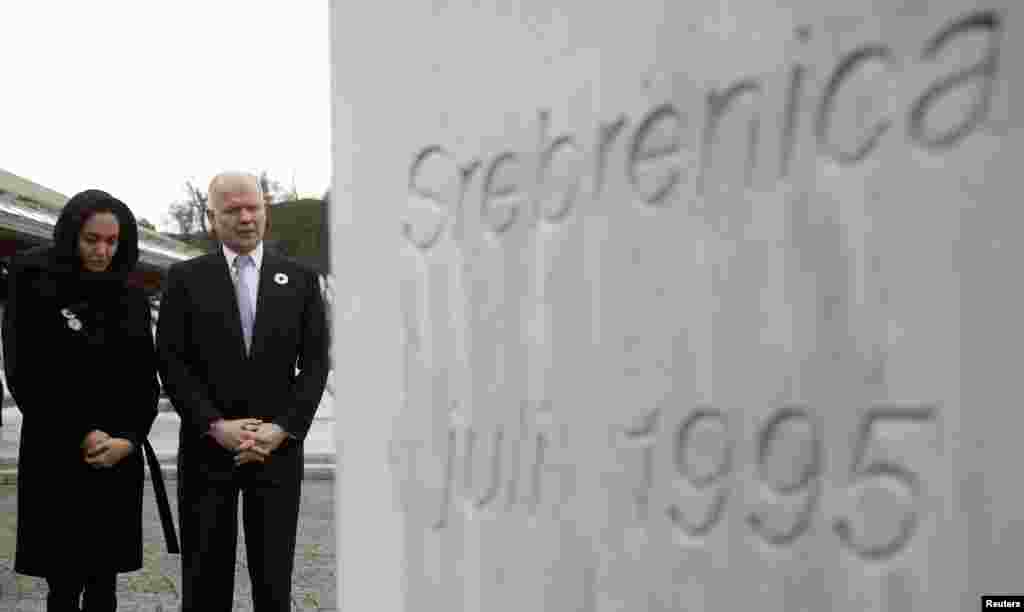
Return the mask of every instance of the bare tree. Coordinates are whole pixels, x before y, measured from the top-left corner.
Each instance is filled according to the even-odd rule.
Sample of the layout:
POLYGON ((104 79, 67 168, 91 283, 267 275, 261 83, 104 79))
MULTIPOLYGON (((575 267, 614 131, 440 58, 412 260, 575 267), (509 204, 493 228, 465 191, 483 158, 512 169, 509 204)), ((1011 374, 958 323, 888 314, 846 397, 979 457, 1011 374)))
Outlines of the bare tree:
POLYGON ((188 198, 182 201, 174 202, 168 207, 168 214, 170 221, 179 231, 181 235, 207 234, 208 230, 207 220, 208 200, 208 195, 196 186, 192 180, 185 180, 185 188, 188 198))
POLYGON ((297 199, 297 194, 293 185, 291 193, 288 191, 280 181, 274 180, 269 178, 267 171, 262 171, 259 177, 260 186, 263 193, 269 195, 271 204, 277 204, 285 201, 297 199))
POLYGON ((195 209, 187 202, 175 202, 170 205, 168 213, 171 221, 175 224, 181 235, 189 235, 193 233, 196 225, 195 214, 195 209))
POLYGON ((295 180, 295 173, 293 169, 291 185, 290 190, 288 194, 288 200, 295 201, 299 199, 299 196, 295 180))
POLYGON ((186 188, 190 196, 189 205, 195 210, 195 216, 198 221, 199 230, 205 235, 208 230, 207 225, 208 195, 193 185, 192 181, 186 181, 186 188))

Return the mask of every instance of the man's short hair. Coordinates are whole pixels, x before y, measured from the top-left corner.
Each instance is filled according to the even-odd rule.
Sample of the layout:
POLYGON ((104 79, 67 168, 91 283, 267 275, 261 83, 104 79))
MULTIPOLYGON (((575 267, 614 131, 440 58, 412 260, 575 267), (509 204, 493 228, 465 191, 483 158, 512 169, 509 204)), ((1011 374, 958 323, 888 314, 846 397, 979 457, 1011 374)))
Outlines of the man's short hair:
POLYGON ((241 193, 253 188, 262 202, 264 195, 259 177, 251 173, 236 171, 227 171, 215 175, 208 186, 208 205, 210 209, 215 209, 222 201, 224 195, 235 193, 241 193))

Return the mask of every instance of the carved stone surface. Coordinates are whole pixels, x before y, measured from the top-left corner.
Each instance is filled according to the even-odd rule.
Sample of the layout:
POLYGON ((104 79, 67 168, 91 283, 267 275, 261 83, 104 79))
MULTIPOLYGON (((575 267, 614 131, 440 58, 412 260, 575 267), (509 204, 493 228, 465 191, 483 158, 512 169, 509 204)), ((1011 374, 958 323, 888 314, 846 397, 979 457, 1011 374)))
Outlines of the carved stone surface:
POLYGON ((981 594, 1019 592, 1024 510, 1017 456, 1024 415, 1017 407, 1024 295, 1019 286, 1024 208, 1017 202, 1024 138, 1014 135, 1009 101, 1024 83, 1013 62, 1024 55, 1024 8, 1016 2, 711 1, 531 2, 437 2, 368 10, 356 28, 335 10, 334 62, 355 53, 382 63, 335 73, 335 105, 356 117, 351 132, 334 132, 336 150, 359 149, 337 172, 357 224, 360 206, 400 206, 403 405, 387 447, 404 522, 404 575, 407 610, 974 610, 981 594))

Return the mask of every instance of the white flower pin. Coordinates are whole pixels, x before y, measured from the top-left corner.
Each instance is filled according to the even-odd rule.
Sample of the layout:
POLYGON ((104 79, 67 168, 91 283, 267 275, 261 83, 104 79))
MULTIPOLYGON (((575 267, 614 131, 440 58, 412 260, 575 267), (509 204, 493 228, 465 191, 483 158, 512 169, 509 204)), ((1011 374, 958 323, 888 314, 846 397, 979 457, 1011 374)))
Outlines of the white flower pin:
POLYGON ((274 280, 278 285, 283 285, 287 284, 288 280, 288 276, 283 273, 278 273, 274 275, 274 280))
POLYGON ((60 311, 63 316, 68 319, 72 319, 76 318, 76 314, 74 313, 70 310, 66 308, 65 308, 60 311))
POLYGON ((82 324, 80 320, 76 318, 68 318, 67 324, 69 328, 75 331, 80 331, 82 328, 82 324))

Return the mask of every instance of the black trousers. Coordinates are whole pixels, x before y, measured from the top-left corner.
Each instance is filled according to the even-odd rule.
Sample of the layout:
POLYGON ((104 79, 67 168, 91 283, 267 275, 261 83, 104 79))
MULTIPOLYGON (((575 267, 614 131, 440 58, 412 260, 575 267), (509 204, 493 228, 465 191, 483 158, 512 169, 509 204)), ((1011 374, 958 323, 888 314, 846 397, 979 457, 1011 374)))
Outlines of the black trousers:
POLYGON ((47 612, 115 612, 117 608, 116 589, 116 572, 97 576, 76 576, 70 575, 48 576, 47 580, 49 592, 47 598, 47 612))
POLYGON ((186 465, 179 472, 179 511, 182 541, 182 612, 229 612, 233 609, 234 583, 237 553, 238 505, 241 496, 247 560, 255 612, 291 612, 291 586, 301 491, 302 457, 301 448, 297 456, 271 457, 267 465, 247 464, 227 473, 209 474, 186 465), (278 462, 269 471, 269 462, 278 462))

